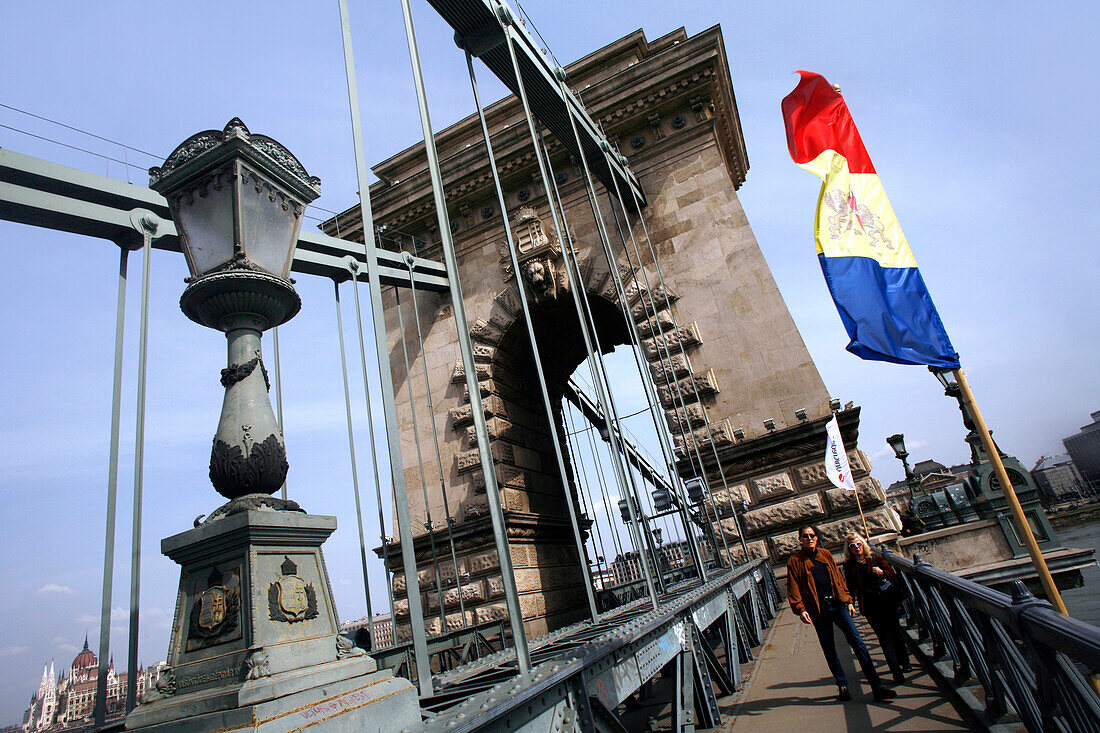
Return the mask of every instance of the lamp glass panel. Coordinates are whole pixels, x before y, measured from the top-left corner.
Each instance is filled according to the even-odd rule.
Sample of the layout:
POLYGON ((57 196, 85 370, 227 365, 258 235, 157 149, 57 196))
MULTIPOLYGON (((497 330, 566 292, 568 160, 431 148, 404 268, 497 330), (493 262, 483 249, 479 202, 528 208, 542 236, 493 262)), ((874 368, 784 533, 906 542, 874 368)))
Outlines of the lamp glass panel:
POLYGON ((218 182, 201 190, 182 196, 174 212, 179 227, 192 276, 205 274, 232 259, 234 251, 233 240, 233 221, 232 186, 224 180, 224 174, 218 173, 218 182))
POLYGON ((286 197, 273 189, 266 182, 260 185, 252 175, 248 175, 247 180, 242 182, 241 210, 244 251, 249 260, 267 272, 285 279, 288 275, 301 218, 294 216, 294 207, 286 197))

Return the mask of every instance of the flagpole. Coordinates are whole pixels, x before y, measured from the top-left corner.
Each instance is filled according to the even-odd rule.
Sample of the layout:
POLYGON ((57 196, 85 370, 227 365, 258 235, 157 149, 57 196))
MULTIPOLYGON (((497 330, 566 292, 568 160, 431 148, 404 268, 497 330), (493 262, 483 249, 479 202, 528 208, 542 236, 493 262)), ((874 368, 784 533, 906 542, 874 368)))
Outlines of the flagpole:
POLYGON ((964 401, 971 414, 983 445, 1013 516, 1016 525, 1024 541, 1043 588, 1049 600, 1061 614, 1068 616, 1069 614, 1036 541, 1008 475, 979 408, 976 403, 962 368, 958 368, 953 371, 964 401))
POLYGON ((857 505, 863 525, 865 539, 868 544, 868 548, 870 545, 870 534, 864 513, 861 504, 859 496, 858 486, 854 491, 857 505))

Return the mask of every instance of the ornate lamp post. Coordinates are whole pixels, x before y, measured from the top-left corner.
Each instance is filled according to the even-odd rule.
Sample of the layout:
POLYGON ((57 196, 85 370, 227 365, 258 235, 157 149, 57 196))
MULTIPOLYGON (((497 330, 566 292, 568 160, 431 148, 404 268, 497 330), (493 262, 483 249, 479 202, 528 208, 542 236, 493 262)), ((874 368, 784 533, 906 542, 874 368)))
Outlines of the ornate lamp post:
POLYGON ((148 731, 258 730, 261 720, 265 731, 399 729, 420 721, 416 692, 407 680, 394 678, 339 632, 339 622, 320 546, 336 528, 336 518, 306 514, 296 503, 269 496, 282 487, 288 468, 283 438, 270 403, 260 347, 262 332, 293 318, 302 304, 288 276, 305 206, 319 195, 319 183, 285 147, 268 137, 253 134, 236 117, 222 129, 197 133, 178 146, 161 167, 150 170, 151 187, 167 198, 191 274, 179 305, 191 320, 227 334, 229 364, 220 374, 225 395, 210 461, 210 478, 216 490, 229 500, 192 529, 162 540, 162 552, 182 566, 167 667, 156 686, 127 718, 126 729, 148 731))
POLYGON ((179 304, 183 312, 196 323, 225 332, 228 343, 228 367, 222 371, 221 382, 226 391, 210 462, 210 478, 216 490, 231 501, 250 494, 271 495, 283 485, 288 468, 285 446, 268 397, 268 379, 260 351, 261 332, 291 320, 302 304, 288 276, 305 206, 319 196, 319 179, 309 176, 299 161, 281 144, 263 135, 252 135, 237 117, 222 130, 197 133, 177 147, 161 167, 150 170, 150 187, 167 197, 191 274, 179 304))
POLYGON ((910 504, 911 510, 914 499, 914 486, 916 479, 907 460, 909 455, 904 444, 904 435, 900 433, 889 436, 886 440, 888 444, 894 451, 896 458, 903 463, 906 483, 909 490, 910 504))

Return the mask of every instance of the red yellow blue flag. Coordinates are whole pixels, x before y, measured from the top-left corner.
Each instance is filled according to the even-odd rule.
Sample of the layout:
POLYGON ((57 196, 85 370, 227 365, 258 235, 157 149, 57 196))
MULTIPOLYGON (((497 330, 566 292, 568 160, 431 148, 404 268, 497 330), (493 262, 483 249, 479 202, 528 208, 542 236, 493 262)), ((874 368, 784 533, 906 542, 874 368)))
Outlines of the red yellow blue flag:
POLYGON ((864 359, 956 369, 961 366, 850 113, 840 93, 818 74, 800 70, 801 80, 795 89, 781 101, 789 150, 795 163, 823 178, 814 228, 818 257, 828 287, 849 336, 847 350, 864 359))

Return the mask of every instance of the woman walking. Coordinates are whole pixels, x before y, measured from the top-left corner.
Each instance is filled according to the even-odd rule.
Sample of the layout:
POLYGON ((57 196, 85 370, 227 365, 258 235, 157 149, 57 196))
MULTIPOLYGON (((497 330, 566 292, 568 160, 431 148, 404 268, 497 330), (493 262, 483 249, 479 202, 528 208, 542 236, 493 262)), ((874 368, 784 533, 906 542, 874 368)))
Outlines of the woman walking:
POLYGON ((895 691, 883 686, 864 643, 852 619, 852 599, 844 580, 830 552, 818 546, 819 533, 814 526, 806 526, 799 530, 801 550, 790 557, 787 566, 787 591, 792 610, 803 622, 814 626, 824 655, 838 687, 837 699, 851 700, 848 682, 837 653, 833 629, 834 625, 841 630, 854 653, 876 700, 887 700, 896 696, 895 691))
POLYGON ((866 617, 879 641, 895 682, 904 682, 905 674, 912 669, 909 659, 905 632, 900 626, 898 613, 901 601, 901 593, 896 572, 880 554, 872 552, 864 539, 858 533, 849 533, 846 538, 844 573, 848 588, 862 614, 866 617))

